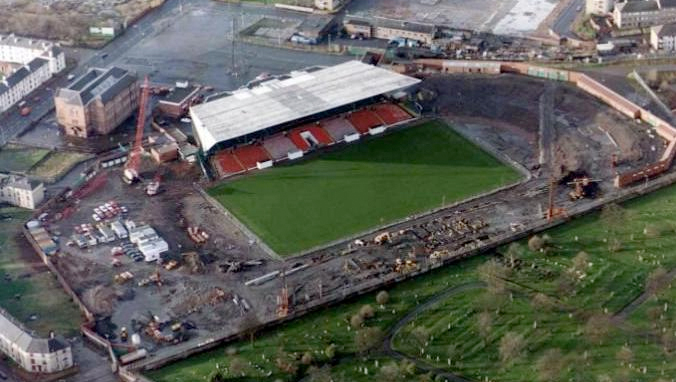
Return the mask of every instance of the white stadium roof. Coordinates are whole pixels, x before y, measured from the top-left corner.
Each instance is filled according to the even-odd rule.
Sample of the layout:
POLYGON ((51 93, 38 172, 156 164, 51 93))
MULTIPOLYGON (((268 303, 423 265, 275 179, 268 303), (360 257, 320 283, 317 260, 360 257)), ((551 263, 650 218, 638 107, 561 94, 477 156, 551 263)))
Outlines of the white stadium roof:
POLYGON ((204 151, 208 151, 217 143, 233 139, 278 125, 296 120, 382 94, 398 91, 419 83, 420 80, 356 61, 351 61, 326 68, 293 72, 289 75, 267 81, 256 87, 240 89, 225 97, 191 107, 190 112, 195 130, 204 151))

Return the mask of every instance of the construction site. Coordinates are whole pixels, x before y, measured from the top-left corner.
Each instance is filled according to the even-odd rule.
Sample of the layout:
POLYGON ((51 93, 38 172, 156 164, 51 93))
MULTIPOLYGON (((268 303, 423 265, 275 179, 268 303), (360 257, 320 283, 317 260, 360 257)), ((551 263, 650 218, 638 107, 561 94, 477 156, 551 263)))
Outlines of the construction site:
POLYGON ((39 213, 46 214, 41 225, 52 242, 49 246, 26 230, 26 236, 80 305, 85 317, 82 332, 105 350, 122 377, 130 379, 139 371, 153 369, 236 338, 241 333, 276 325, 306 313, 400 281, 540 231, 612 202, 650 191, 671 180, 671 174, 651 179, 669 170, 673 156, 676 128, 598 83, 585 74, 534 67, 523 64, 424 60, 391 68, 423 80, 408 100, 420 109, 416 119, 444 121, 458 133, 524 176, 519 182, 369 230, 284 259, 269 250, 265 244, 204 191, 214 183, 204 180, 200 166, 178 160, 159 164, 143 149, 143 139, 148 87, 143 87, 135 144, 127 157, 101 159, 91 170, 85 183, 54 198, 39 213))

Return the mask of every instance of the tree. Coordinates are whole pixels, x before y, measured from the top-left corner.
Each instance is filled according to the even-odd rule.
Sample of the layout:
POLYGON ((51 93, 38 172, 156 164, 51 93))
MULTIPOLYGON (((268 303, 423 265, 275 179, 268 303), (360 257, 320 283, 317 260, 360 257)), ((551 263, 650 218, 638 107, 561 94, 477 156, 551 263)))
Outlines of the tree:
POLYGON ((257 316, 253 311, 249 311, 242 319, 239 324, 239 329, 242 334, 249 337, 252 347, 254 346, 254 342, 256 331, 257 333, 258 328, 261 324, 257 316))
POLYGON ((336 345, 334 344, 330 344, 329 347, 328 345, 324 351, 324 354, 329 361, 333 360, 336 355, 336 345))
POLYGON ((538 375, 538 379, 543 382, 553 382, 559 380, 561 377, 561 372, 564 367, 563 356, 561 350, 557 348, 547 350, 536 362, 536 368, 538 375))
POLYGON ((379 375, 379 379, 385 382, 395 382, 400 380, 400 371, 398 365, 393 361, 384 365, 380 368, 379 375))
POLYGON ((307 373, 309 382, 331 382, 332 380, 330 370, 330 368, 325 366, 320 368, 315 366, 309 366, 307 373))
POLYGON ((375 313, 375 311, 372 307, 371 305, 363 305, 360 309, 359 314, 362 318, 367 319, 374 317, 375 313))
POLYGON ((676 337, 673 332, 674 331, 667 331, 661 335, 661 340, 663 347, 663 349, 666 354, 670 354, 674 352, 676 349, 676 337))
POLYGON ((429 331, 426 327, 422 326, 416 326, 412 331, 411 333, 414 339, 415 339, 419 346, 423 346, 428 340, 430 335, 429 331))
POLYGON ((662 267, 658 267, 649 274, 646 280, 645 290, 649 293, 654 294, 665 287, 669 280, 668 274, 666 270, 662 267))
MULTIPOLYGON (((405 359, 401 361, 399 365, 400 373, 401 374, 405 376, 411 376, 415 374, 416 368, 415 364, 411 361, 405 359)), ((407 380, 409 379, 408 377, 407 380)))
POLYGON ((627 211, 616 203, 608 203, 603 208, 600 215, 600 219, 602 223, 606 228, 610 236, 608 242, 610 252, 616 252, 620 250, 622 245, 619 235, 624 226, 625 222, 628 218, 628 214, 627 211))
POLYGON ((536 252, 544 249, 546 244, 544 239, 537 235, 533 235, 529 240, 528 242, 528 246, 531 251, 536 252))
POLYGON ((376 296, 376 301, 378 305, 384 305, 388 303, 389 299, 389 295, 387 291, 380 291, 376 296))
POLYGON ((633 352, 629 346, 625 344, 617 351, 616 356, 616 358, 623 366, 632 362, 634 357, 634 353, 633 352))
POLYGON ((610 325, 610 321, 607 315, 603 314, 593 314, 587 321, 585 325, 584 330, 585 334, 590 341, 594 343, 599 344, 605 339, 609 332, 610 325))
POLYGON ((281 348, 279 348, 275 359, 275 363, 278 369, 283 372, 289 374, 295 374, 298 370, 298 366, 296 363, 295 359, 281 348))
POLYGON ((519 357, 522 353, 525 346, 525 341, 522 335, 515 332, 508 332, 501 338, 499 346, 499 352, 501 360, 505 365, 509 364, 519 357))
POLYGON ((383 338, 383 333, 381 329, 377 327, 366 327, 355 332, 355 343, 357 350, 361 353, 365 352, 379 344, 383 338))
POLYGON ((304 365, 310 365, 313 361, 313 356, 311 352, 307 351, 302 355, 301 359, 301 363, 304 365))
POLYGON ((219 371, 217 371, 210 377, 209 381, 212 382, 226 382, 226 379, 224 375, 219 371))
POLYGON ((501 294, 507 291, 507 283, 506 281, 510 274, 510 269, 497 261, 493 259, 491 259, 478 267, 477 271, 481 280, 486 283, 488 291, 494 294, 501 294))
POLYGON ((510 244, 507 250, 506 254, 507 260, 508 258, 510 268, 514 269, 516 267, 516 263, 519 259, 520 261, 521 256, 523 253, 523 249, 520 243, 515 242, 510 244))
POLYGON ((356 329, 360 328, 363 325, 364 321, 363 317, 359 314, 355 314, 351 317, 350 322, 350 326, 356 329))
POLYGON ((532 296, 531 304, 536 312, 539 311, 548 311, 552 310, 555 306, 555 302, 548 296, 543 293, 539 292, 532 296))
POLYGON ((589 256, 586 252, 582 251, 581 251, 573 258, 572 263, 572 270, 575 271, 584 272, 587 270, 589 263, 589 256))
POLYGON ((658 325, 662 314, 662 310, 663 309, 658 306, 654 306, 649 308, 648 307, 647 314, 655 329, 658 325))
POLYGON ((233 357, 230 361, 229 370, 232 375, 237 376, 243 375, 243 374, 246 369, 246 363, 242 358, 238 357, 233 357))
POLYGON ((479 333, 484 342, 486 341, 492 330, 493 318, 491 314, 487 311, 482 311, 478 316, 477 324, 479 333))

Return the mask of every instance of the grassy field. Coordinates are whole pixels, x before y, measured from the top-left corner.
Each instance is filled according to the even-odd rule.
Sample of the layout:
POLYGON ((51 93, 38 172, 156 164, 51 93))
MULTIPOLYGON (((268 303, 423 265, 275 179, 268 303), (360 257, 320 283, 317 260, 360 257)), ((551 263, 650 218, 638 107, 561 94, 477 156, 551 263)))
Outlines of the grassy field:
POLYGON ((34 330, 40 335, 45 336, 52 330, 60 334, 71 336, 76 335, 81 318, 79 312, 53 276, 46 269, 26 242, 24 248, 20 248, 17 237, 20 231, 21 224, 29 218, 31 212, 16 208, 0 208, 0 274, 4 277, 0 281, 2 285, 0 289, 0 306, 21 322, 28 328, 34 330), (22 250, 27 252, 21 256, 22 250), (5 274, 10 277, 5 279, 5 274))
POLYGON ((675 283, 668 272, 676 268, 676 186, 672 186, 618 208, 579 219, 549 232, 549 243, 541 250, 531 250, 526 242, 499 251, 498 272, 486 272, 487 257, 474 258, 396 286, 389 291, 390 301, 379 308, 373 294, 303 318, 261 336, 252 344, 247 341, 233 344, 229 356, 223 348, 188 359, 149 374, 157 382, 208 381, 220 369, 228 381, 300 381, 308 372, 308 366, 301 363, 301 356, 308 351, 313 355, 312 365, 324 368, 334 381, 428 381, 420 370, 407 374, 401 371, 410 369, 398 364, 399 376, 391 379, 391 361, 381 351, 379 342, 369 353, 358 353, 354 329, 347 329, 350 318, 366 303, 375 308, 375 317, 366 319, 363 326, 386 330, 421 303, 456 285, 474 285, 474 288, 451 294, 420 312, 392 338, 396 350, 431 367, 463 375, 474 380, 509 381, 669 381, 676 378, 676 311, 672 305, 676 298, 675 283), (299 368, 290 374, 277 365, 277 359, 294 359, 299 368), (336 344, 336 356, 329 361, 325 350, 331 344, 336 344), (635 306, 630 304, 647 290, 651 291, 646 300, 635 306), (522 341, 507 341, 509 332, 517 335, 522 341), (487 281, 488 288, 476 283, 480 280, 487 281))
POLYGON ((0 150, 0 171, 6 171, 24 173, 29 171, 34 166, 49 154, 50 150, 31 148, 21 146, 7 145, 0 150))
POLYGON ((451 128, 440 122, 429 122, 362 143, 354 144, 301 163, 272 169, 258 174, 227 182, 210 190, 211 194, 259 236, 280 255, 288 255, 386 223, 449 203, 516 181, 519 177, 517 172, 501 163, 454 132, 451 128))
POLYGON ((70 152, 55 151, 50 153, 47 157, 29 171, 29 175, 37 177, 45 181, 53 182, 59 179, 67 173, 77 164, 91 157, 89 154, 70 152))

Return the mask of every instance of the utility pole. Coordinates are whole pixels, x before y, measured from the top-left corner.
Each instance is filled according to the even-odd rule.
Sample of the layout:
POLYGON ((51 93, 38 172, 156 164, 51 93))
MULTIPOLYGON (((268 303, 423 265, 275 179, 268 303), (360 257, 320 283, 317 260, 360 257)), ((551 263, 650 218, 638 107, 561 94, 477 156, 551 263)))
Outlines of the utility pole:
POLYGON ((233 17, 232 21, 231 40, 231 71, 236 75, 235 57, 236 47, 235 48, 236 40, 235 42, 236 17, 233 17))

